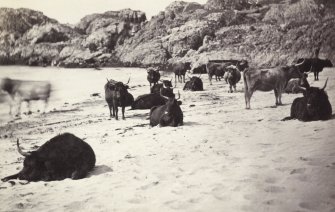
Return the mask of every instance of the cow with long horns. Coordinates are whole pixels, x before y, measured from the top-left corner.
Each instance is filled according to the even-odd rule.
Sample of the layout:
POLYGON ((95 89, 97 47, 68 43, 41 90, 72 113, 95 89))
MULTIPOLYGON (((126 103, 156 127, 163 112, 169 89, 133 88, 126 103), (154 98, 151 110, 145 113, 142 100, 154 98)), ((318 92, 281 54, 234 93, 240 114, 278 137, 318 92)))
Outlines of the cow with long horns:
POLYGON ((167 97, 161 96, 167 99, 167 101, 165 105, 152 107, 150 110, 150 125, 153 126, 160 125, 161 127, 168 126, 176 127, 180 125, 183 125, 183 113, 180 107, 180 103, 177 101, 180 97, 180 93, 178 91, 178 99, 175 99, 175 94, 171 97, 167 97))
POLYGON ((300 71, 305 72, 310 72, 310 71, 314 73, 314 79, 315 81, 319 80, 319 72, 320 72, 326 67, 333 67, 333 66, 332 62, 328 59, 310 58, 299 58, 297 62, 298 63, 302 63, 302 65, 300 67, 300 71))
POLYGON ((13 179, 17 179, 31 181, 47 181, 62 180, 66 178, 79 179, 86 177, 89 171, 90 171, 94 168, 96 160, 94 152, 90 145, 74 135, 69 133, 64 133, 53 138, 46 142, 35 151, 27 152, 22 151, 19 145, 19 139, 17 139, 17 144, 18 152, 25 157, 22 170, 16 174, 0 179, 4 182, 13 179))
POLYGON ((299 71, 299 67, 300 63, 292 66, 279 67, 268 69, 247 69, 243 72, 244 84, 245 99, 246 105, 246 109, 250 109, 250 100, 252 95, 256 90, 263 91, 269 91, 274 90, 275 98, 275 105, 282 105, 281 97, 289 80, 293 78, 301 78, 303 74, 299 71))
POLYGON ((304 90, 304 97, 295 98, 291 106, 290 116, 283 119, 282 121, 290 120, 293 119, 297 119, 301 121, 307 121, 326 120, 330 119, 332 115, 332 108, 328 98, 328 94, 324 91, 327 85, 328 77, 323 88, 311 87, 305 88, 300 86, 300 89, 304 90))
POLYGON ((112 80, 107 80, 107 82, 104 87, 105 91, 105 99, 108 105, 110 114, 110 117, 115 117, 116 120, 118 120, 118 107, 122 107, 122 119, 125 119, 124 112, 125 112, 125 108, 126 106, 130 106, 133 104, 134 100, 133 96, 128 92, 129 87, 128 84, 130 80, 130 77, 128 81, 126 84, 112 80))

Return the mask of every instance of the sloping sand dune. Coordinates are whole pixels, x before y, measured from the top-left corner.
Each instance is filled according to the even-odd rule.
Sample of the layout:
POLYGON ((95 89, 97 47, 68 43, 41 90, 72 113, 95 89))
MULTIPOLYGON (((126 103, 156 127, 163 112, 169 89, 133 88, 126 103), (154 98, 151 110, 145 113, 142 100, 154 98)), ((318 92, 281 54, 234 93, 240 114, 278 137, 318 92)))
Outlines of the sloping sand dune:
MULTIPOLYGON (((0 211, 154 211, 273 211, 322 211, 335 212, 335 148, 334 135, 335 118, 327 121, 303 122, 295 120, 283 122, 279 120, 289 115, 292 100, 302 94, 284 94, 282 99, 285 106, 273 107, 275 100, 273 92, 255 92, 251 100, 251 110, 245 110, 243 82, 238 83, 238 93, 228 93, 228 85, 224 82, 213 81, 213 85, 209 85, 207 78, 203 76, 205 92, 183 92, 181 83, 176 87, 181 91, 182 108, 184 115, 184 126, 173 128, 149 127, 148 110, 126 110, 126 120, 110 120, 108 110, 104 98, 92 97, 79 103, 65 105, 45 114, 34 114, 12 122, 5 121, 1 124, 0 173, 1 178, 17 172, 22 168, 22 158, 17 152, 15 143, 16 137, 22 138, 22 147, 26 150, 34 149, 59 133, 70 132, 82 138, 91 145, 95 152, 97 159, 96 167, 87 178, 75 181, 68 179, 61 181, 29 183, 17 180, 9 182, 0 182, 0 211)), ((325 69, 320 75, 320 81, 313 81, 313 76, 308 76, 311 86, 323 86, 325 79, 329 77, 327 90, 331 104, 335 107, 335 69, 325 69)), ((135 97, 149 91, 145 70, 132 73, 131 90, 135 97)), ((119 76, 123 80, 127 76, 119 76)), ((101 83, 106 79, 102 76, 101 83)))

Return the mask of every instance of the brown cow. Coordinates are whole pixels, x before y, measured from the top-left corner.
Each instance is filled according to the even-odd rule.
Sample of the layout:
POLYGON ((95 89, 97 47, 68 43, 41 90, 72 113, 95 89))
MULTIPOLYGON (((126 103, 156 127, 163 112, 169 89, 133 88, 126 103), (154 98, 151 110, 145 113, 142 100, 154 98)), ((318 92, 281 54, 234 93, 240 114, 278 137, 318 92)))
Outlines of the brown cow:
POLYGON ((250 100, 252 95, 256 90, 265 91, 269 91, 274 90, 276 102, 275 100, 275 105, 282 105, 281 96, 284 91, 289 80, 293 78, 301 78, 303 74, 299 71, 299 67, 300 63, 292 66, 279 67, 268 69, 247 69, 243 72, 244 84, 245 99, 246 105, 246 109, 250 109, 250 100))

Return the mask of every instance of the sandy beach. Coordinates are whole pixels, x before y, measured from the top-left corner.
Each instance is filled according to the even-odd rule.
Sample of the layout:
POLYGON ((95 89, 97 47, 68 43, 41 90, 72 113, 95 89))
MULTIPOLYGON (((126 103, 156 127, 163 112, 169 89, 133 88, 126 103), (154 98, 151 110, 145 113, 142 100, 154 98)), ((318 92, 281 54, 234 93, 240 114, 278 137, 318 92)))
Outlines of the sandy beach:
MULTIPOLYGON (((255 92, 251 100, 251 110, 246 110, 243 89, 243 78, 237 85, 238 93, 228 93, 229 87, 224 81, 214 81, 210 86, 207 76, 203 75, 204 91, 198 92, 182 91, 183 84, 178 84, 174 92, 180 91, 185 125, 178 127, 149 127, 149 110, 125 110, 126 120, 110 119, 107 105, 104 99, 103 87, 107 77, 125 82, 131 77, 129 92, 135 97, 150 92, 145 69, 124 69, 108 72, 104 69, 95 79, 89 74, 81 80, 79 71, 69 71, 67 81, 63 81, 55 75, 37 75, 44 80, 54 80, 56 95, 49 105, 47 113, 43 114, 35 112, 28 116, 23 114, 21 118, 13 120, 8 114, 8 106, 3 102, 1 106, 0 131, 0 178, 16 173, 23 167, 23 158, 16 150, 16 138, 22 138, 21 145, 25 151, 35 149, 59 133, 70 132, 83 139, 92 146, 96 155, 96 166, 86 179, 45 182, 29 182, 14 180, 0 183, 0 211, 131 211, 135 212, 178 211, 206 211, 301 212, 305 211, 328 212, 335 212, 335 147, 334 136, 335 116, 327 121, 301 122, 297 120, 281 121, 284 117, 289 116, 291 104, 295 98, 303 94, 284 94, 282 98, 283 106, 274 107, 275 99, 273 92, 255 92), (71 91, 63 89, 70 80, 73 84, 71 91), (89 96, 95 92, 101 96, 89 96), (78 97, 74 100, 71 95, 78 97)), ((335 69, 326 68, 320 74, 320 81, 314 81, 314 76, 310 75, 308 79, 312 86, 322 87, 328 77, 327 93, 334 109, 335 103, 335 69)), ((165 74, 162 78, 171 79, 172 74, 165 74)), ((26 80, 33 76, 27 74, 22 76, 26 80)))

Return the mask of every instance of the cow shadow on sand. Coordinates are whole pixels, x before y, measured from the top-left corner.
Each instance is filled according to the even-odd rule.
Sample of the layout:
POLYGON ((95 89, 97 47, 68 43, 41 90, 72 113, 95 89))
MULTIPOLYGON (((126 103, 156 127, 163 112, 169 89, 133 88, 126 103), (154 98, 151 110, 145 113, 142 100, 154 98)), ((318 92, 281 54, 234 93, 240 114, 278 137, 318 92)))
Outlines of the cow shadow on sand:
POLYGON ((97 165, 99 166, 95 166, 93 170, 90 172, 88 177, 90 177, 100 175, 105 173, 112 172, 113 170, 113 169, 105 165, 97 165))

